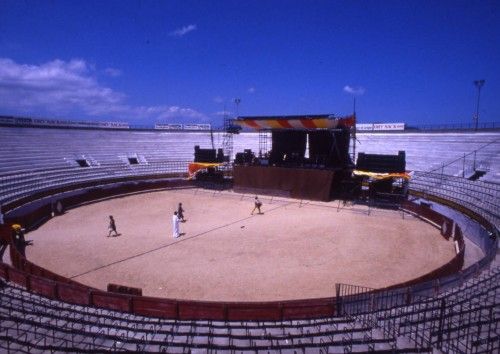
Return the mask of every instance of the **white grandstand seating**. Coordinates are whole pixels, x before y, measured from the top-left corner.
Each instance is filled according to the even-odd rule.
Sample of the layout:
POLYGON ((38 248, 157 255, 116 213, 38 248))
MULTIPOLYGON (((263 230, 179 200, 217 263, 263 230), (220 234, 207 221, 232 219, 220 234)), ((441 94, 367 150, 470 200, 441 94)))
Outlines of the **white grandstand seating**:
POLYGON ((440 346, 446 352, 461 352, 465 353, 474 352, 490 353, 497 352, 500 348, 500 335, 497 330, 500 319, 500 313, 498 309, 500 298, 499 284, 500 280, 500 267, 495 267, 480 276, 472 279, 466 283, 434 298, 422 301, 410 306, 393 308, 389 310, 377 311, 362 315, 355 316, 358 321, 381 327, 388 333, 398 336, 409 336, 413 342, 424 344, 429 343, 440 346))
POLYGON ((85 351, 106 350, 110 349, 149 352, 159 352, 163 349, 182 351, 209 349, 216 350, 269 350, 309 348, 331 348, 339 352, 353 346, 362 351, 367 351, 372 345, 382 349, 391 349, 395 339, 381 337, 377 338, 372 335, 373 329, 349 318, 333 318, 313 320, 271 322, 174 321, 140 316, 90 307, 83 307, 46 299, 26 291, 12 284, 6 284, 1 290, 0 305, 0 338, 10 337, 9 348, 2 347, 13 351, 30 348, 42 350, 58 347, 66 351, 81 350, 85 351))
POLYGON ((151 159, 161 161, 177 160, 192 161, 195 144, 207 148, 211 146, 209 133, 179 133, 159 132, 82 130, 60 129, 20 128, 9 128, 1 127, 0 136, 2 143, 0 150, 0 156, 7 158, 10 164, 5 170, 22 170, 45 166, 49 163, 55 166, 75 166, 75 159, 83 157, 94 161, 98 164, 105 163, 127 163, 126 157, 143 156, 147 161, 151 159))
MULTIPOLYGON (((0 181, 1 187, 0 202, 20 197, 31 192, 57 185, 61 186, 86 181, 99 180, 128 176, 169 173, 184 173, 187 169, 187 162, 192 161, 195 144, 207 149, 212 146, 210 132, 188 132, 120 131, 0 127, 0 138, 2 142, 0 149, 0 181), (90 167, 79 167, 77 159, 86 159, 90 167), (136 157, 140 163, 136 165, 129 165, 128 157, 136 157)), ((368 153, 395 154, 400 150, 406 151, 407 171, 426 171, 433 170, 441 174, 460 176, 470 175, 474 164, 486 172, 482 180, 500 183, 500 133, 394 133, 388 134, 358 133, 357 151, 368 153)), ((259 153, 259 133, 242 133, 233 136, 234 146, 232 155, 247 148, 259 153)), ((214 133, 214 144, 216 148, 222 145, 223 133, 214 133)), ((488 187, 482 182, 477 182, 473 188, 488 187)), ((445 192, 446 188, 442 188, 441 193, 445 192)))
POLYGON ((466 179, 434 173, 420 172, 416 172, 411 181, 411 189, 426 194, 434 195, 450 201, 455 201, 457 204, 462 205, 479 214, 498 228, 500 227, 500 207, 499 203, 500 197, 500 184, 491 183, 487 183, 479 181, 470 181, 466 179))
MULTIPOLYGON (((2 144, 0 151, 2 157, 1 172, 29 170, 39 167, 76 166, 75 159, 84 157, 97 164, 119 164, 128 165, 127 157, 142 157, 144 162, 172 161, 189 161, 193 159, 194 145, 199 145, 203 148, 211 147, 210 133, 204 132, 105 131, 95 130, 53 129, 0 127, 0 137, 2 144)), ((400 149, 406 151, 407 170, 427 171, 433 169, 441 169, 444 163, 446 174, 461 176, 463 168, 463 156, 477 150, 475 166, 491 170, 485 177, 499 177, 500 167, 500 133, 393 133, 389 134, 357 133, 357 152, 388 154, 397 154, 400 149), (449 164, 457 159, 456 163, 449 164)), ((234 145, 233 154, 248 149, 259 152, 259 140, 258 133, 242 133, 233 136, 234 145)), ((214 135, 215 148, 222 147, 223 134, 217 131, 214 135)), ((474 162, 474 155, 465 157, 466 169, 474 162)))
MULTIPOLYGON (((169 173, 186 173, 187 163, 193 159, 195 145, 208 149, 212 146, 210 132, 120 131, 95 130, 0 127, 0 139, 2 143, 0 147, 0 183, 1 187, 0 203, 23 196, 31 192, 57 185, 68 185, 79 182, 127 176, 169 173), (76 159, 86 159, 90 167, 80 167, 76 159), (136 157, 141 164, 129 165, 128 157, 136 157)), ((500 183, 500 133, 394 133, 388 134, 358 133, 357 152, 389 154, 396 154, 400 150, 406 151, 407 171, 424 171, 435 170, 439 173, 458 176, 470 176, 474 162, 477 168, 483 168, 486 172, 482 180, 500 183)), ((257 154, 259 150, 259 133, 246 133, 233 135, 233 155, 246 149, 251 149, 257 154)), ((222 146, 223 134, 217 131, 214 135, 214 145, 217 149, 222 146)))
MULTIPOLYGON (((454 176, 467 177, 472 174, 475 160, 476 168, 487 171, 482 180, 500 183, 500 132, 480 133, 463 132, 465 133, 357 133, 356 153, 361 152, 372 154, 390 154, 397 155, 399 151, 406 151, 407 171, 423 171, 436 170, 454 176), (477 150, 475 158, 473 152, 477 150)), ((259 141, 257 133, 242 133, 234 136, 234 152, 241 152, 245 149, 251 149, 257 154, 259 150, 259 141)), ((270 140, 267 145, 271 147, 270 140)))
MULTIPOLYGON (((474 172, 474 168, 487 172, 481 179, 485 181, 500 183, 500 132, 480 133, 463 132, 465 133, 357 133, 356 154, 360 152, 372 154, 388 154, 397 155, 399 151, 406 151, 406 162, 408 171, 424 171, 435 170, 440 173, 462 177, 469 177, 474 172)), ((257 133, 242 133, 234 136, 234 152, 241 152, 245 149, 251 149, 257 154, 259 150, 259 141, 257 133)), ((267 145, 271 147, 270 140, 267 145)))
POLYGON ((0 203, 55 186, 63 186, 83 182, 121 177, 173 173, 187 173, 187 162, 193 160, 194 144, 206 148, 211 146, 209 133, 186 133, 120 131, 23 128, 10 128, 0 127, 0 154, 2 158, 0 162, 0 203), (76 161, 78 159, 86 159, 90 167, 80 167, 76 161), (129 165, 128 157, 136 157, 141 164, 129 165))
POLYGON ((434 345, 448 351, 491 353, 499 350, 500 336, 498 331, 500 295, 499 291, 500 267, 494 266, 491 270, 437 297, 408 305, 358 315, 309 320, 252 322, 192 321, 166 320, 84 306, 73 305, 41 297, 10 283, 2 283, 0 291, 0 348, 10 352, 22 352, 58 350, 64 352, 127 351, 154 352, 182 352, 216 350, 228 351, 277 352, 298 350, 321 353, 335 353, 381 351, 398 353, 419 352, 429 352, 434 345))
POLYGON ((483 180, 500 183, 500 133, 476 133, 467 132, 463 133, 393 133, 389 134, 377 133, 358 133, 356 138, 360 141, 355 148, 359 152, 378 154, 397 154, 399 150, 406 151, 407 171, 427 171, 431 170, 453 176, 466 177, 471 174, 474 163, 474 156, 473 152, 477 150, 476 157, 476 168, 486 170, 483 180))
MULTIPOLYGON (((73 305, 41 297, 13 283, 0 282, 0 352, 92 352, 115 351, 142 352, 203 352, 212 351, 235 352, 306 352, 325 353, 368 352, 373 351, 402 353, 431 351, 492 353, 500 351, 500 311, 500 267, 497 260, 486 272, 440 294, 405 306, 337 317, 309 320, 250 322, 188 321, 158 319, 86 306, 73 305)), ((208 149, 211 145, 210 133, 82 130, 0 127, 0 202, 26 196, 38 191, 88 181, 100 182, 109 178, 185 172, 188 161, 193 160, 194 144, 208 149), (90 167, 79 167, 76 160, 83 158, 89 162, 90 167), (137 157, 141 164, 130 165, 126 157, 137 157)), ((357 152, 393 154, 405 149, 407 156, 407 170, 415 171, 411 184, 413 190, 455 202, 479 214, 498 228, 500 224, 500 133, 449 133, 369 134, 358 134, 357 152), (458 178, 469 173, 474 156, 462 157, 476 150, 476 167, 487 167, 486 179, 495 183, 458 178)), ((234 153, 249 149, 258 152, 260 136, 256 133, 243 133, 234 136, 234 153)), ((214 138, 215 148, 222 146, 223 134, 215 133, 214 138)))

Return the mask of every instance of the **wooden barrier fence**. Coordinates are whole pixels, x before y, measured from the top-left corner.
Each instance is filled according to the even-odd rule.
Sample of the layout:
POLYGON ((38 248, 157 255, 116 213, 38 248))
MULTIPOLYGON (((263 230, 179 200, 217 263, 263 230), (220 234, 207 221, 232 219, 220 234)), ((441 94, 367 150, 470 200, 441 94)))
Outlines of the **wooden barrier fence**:
MULTIPOLYGON (((0 237, 10 243, 10 254, 13 267, 0 262, 0 276, 21 286, 32 292, 48 298, 85 306, 93 306, 147 316, 184 320, 258 321, 271 320, 272 321, 330 317, 338 314, 336 297, 269 302, 220 302, 192 301, 176 299, 166 299, 109 292, 89 287, 49 271, 28 261, 14 247, 11 238, 9 225, 0 226, 0 237)), ((457 255, 445 265, 421 277, 377 291, 405 287, 459 272, 462 267, 465 249, 462 232, 454 221, 424 206, 405 201, 403 208, 433 223, 441 228, 441 234, 448 239, 453 236, 460 246, 457 255)), ((98 190, 61 200, 65 206, 75 206, 82 202, 131 191, 123 185, 114 189, 98 190)), ((29 214, 20 216, 14 222, 36 222, 41 218, 47 217, 47 205, 32 209, 29 214)), ((141 190, 147 186, 137 185, 136 189, 141 190)), ((411 300, 411 294, 405 298, 411 300)), ((157 186, 165 186, 164 182, 157 186)))

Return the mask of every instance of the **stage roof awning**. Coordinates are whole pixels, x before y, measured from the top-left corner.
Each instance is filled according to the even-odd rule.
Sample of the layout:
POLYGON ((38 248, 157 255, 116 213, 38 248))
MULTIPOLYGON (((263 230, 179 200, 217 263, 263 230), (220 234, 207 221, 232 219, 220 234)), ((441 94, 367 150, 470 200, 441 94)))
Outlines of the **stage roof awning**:
POLYGON ((354 115, 343 117, 335 117, 334 115, 305 115, 283 116, 251 116, 239 117, 233 122, 243 128, 249 128, 257 130, 274 129, 302 129, 306 130, 313 129, 331 129, 345 127, 349 128, 355 125, 355 117, 354 115))

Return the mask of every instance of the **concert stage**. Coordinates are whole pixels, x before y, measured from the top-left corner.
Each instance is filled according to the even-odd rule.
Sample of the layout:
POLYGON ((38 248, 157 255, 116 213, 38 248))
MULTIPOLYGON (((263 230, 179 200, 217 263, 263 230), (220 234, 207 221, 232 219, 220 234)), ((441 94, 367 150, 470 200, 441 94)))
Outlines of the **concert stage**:
POLYGON ((255 154, 250 150, 237 154, 233 169, 233 188, 237 191, 244 193, 250 191, 256 194, 283 195, 292 198, 323 201, 328 201, 340 195, 342 187, 342 181, 351 174, 354 165, 349 155, 349 148, 351 133, 355 124, 355 115, 344 117, 337 117, 325 114, 321 115, 241 117, 233 122, 239 126, 258 130, 263 135, 259 135, 259 153, 255 154), (271 150, 267 145, 269 130, 271 134, 271 150))
POLYGON ((332 170, 297 168, 284 167, 262 166, 243 166, 235 165, 233 170, 234 186, 235 191, 255 190, 256 192, 273 194, 278 191, 292 198, 325 201, 330 200, 335 173, 336 172, 332 170))

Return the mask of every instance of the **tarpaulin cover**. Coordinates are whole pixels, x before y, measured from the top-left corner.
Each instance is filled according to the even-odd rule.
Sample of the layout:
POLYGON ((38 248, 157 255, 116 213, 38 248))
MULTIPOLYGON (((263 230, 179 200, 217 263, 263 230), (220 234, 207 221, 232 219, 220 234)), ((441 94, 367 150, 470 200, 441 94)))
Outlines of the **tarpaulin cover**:
POLYGON ((197 172, 202 169, 205 169, 211 167, 216 167, 222 165, 222 163, 209 163, 193 162, 188 165, 188 175, 190 179, 194 177, 197 172))
POLYGON ((355 170, 354 169, 353 174, 359 176, 365 176, 370 177, 376 179, 398 178, 403 178, 409 180, 411 176, 407 173, 384 173, 372 172, 359 170, 355 170))

